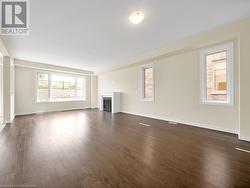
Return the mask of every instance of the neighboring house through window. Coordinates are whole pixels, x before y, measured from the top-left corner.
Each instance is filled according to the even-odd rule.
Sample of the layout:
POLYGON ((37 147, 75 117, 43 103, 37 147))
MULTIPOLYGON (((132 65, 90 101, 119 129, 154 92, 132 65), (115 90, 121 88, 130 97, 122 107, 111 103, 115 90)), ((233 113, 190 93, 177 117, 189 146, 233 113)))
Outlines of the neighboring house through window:
POLYGON ((230 43, 211 48, 205 49, 201 51, 200 65, 201 69, 201 99, 203 103, 220 104, 233 104, 233 45, 230 43))
POLYGON ((145 65, 142 65, 141 68, 141 96, 143 100, 148 101, 153 101, 154 99, 154 73, 153 64, 149 64, 145 65))

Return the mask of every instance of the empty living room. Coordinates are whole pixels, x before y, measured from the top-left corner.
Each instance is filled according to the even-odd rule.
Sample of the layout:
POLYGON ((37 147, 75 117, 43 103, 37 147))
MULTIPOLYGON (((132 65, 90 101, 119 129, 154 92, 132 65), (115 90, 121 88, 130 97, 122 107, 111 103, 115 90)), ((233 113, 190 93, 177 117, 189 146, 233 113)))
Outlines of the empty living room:
POLYGON ((0 188, 185 188, 250 188, 250 0, 116 0, 0 0, 0 163, 0 188))

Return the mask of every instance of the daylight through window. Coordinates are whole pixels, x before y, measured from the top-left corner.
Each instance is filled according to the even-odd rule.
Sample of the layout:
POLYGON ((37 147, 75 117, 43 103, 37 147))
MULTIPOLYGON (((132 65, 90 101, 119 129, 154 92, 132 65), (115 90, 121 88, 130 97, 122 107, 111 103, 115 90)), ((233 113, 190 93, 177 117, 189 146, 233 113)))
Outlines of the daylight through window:
POLYGON ((85 79, 82 77, 77 77, 69 75, 64 75, 49 73, 38 73, 38 84, 37 101, 41 102, 46 101, 56 101, 77 100, 85 100, 85 79))
POLYGON ((141 73, 142 89, 142 98, 146 100, 153 100, 154 94, 154 90, 153 73, 153 67, 150 63, 150 65, 146 65, 141 67, 141 73))
POLYGON ((215 103, 228 104, 232 104, 233 98, 233 70, 232 72, 233 64, 233 48, 232 44, 227 44, 208 49, 202 50, 201 55, 201 75, 202 101, 206 103, 215 103))

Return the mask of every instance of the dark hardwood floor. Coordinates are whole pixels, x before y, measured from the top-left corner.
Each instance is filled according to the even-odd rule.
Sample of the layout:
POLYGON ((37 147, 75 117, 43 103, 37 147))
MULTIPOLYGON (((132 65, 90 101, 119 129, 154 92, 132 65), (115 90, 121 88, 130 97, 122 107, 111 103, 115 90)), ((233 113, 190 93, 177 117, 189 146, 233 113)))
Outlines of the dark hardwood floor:
POLYGON ((125 114, 114 114, 92 110, 80 110, 78 111, 71 111, 22 116, 17 117, 12 125, 7 125, 0 135, 0 187, 42 187, 47 188, 102 187, 119 187, 123 188, 132 187, 150 187, 154 188, 165 187, 215 188, 220 187, 226 188, 235 187, 250 187, 250 153, 236 150, 235 148, 250 150, 250 143, 239 141, 235 135, 181 125, 172 125, 162 121, 125 114), (151 125, 146 126, 139 123, 151 125))

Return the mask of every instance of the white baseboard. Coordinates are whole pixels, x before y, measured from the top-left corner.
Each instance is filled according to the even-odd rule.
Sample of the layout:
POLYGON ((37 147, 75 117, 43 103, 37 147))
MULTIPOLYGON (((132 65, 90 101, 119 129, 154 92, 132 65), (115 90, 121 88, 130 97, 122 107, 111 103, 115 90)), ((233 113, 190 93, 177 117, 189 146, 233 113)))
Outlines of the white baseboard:
POLYGON ((14 120, 16 115, 14 113, 11 118, 11 122, 10 123, 14 121, 12 120, 14 120))
POLYGON ((250 136, 246 136, 246 135, 239 134, 238 138, 241 140, 250 142, 250 136))
POLYGON ((11 120, 5 120, 4 122, 3 117, 0 117, 0 130, 2 126, 4 126, 9 123, 12 123, 13 119, 14 121, 15 116, 13 116, 12 115, 11 120))
POLYGON ((83 108, 77 108, 63 109, 50 110, 38 111, 28 112, 20 113, 16 113, 15 116, 29 115, 34 114, 39 114, 53 112, 58 112, 67 111, 76 110, 80 110, 89 109, 89 107, 85 107, 83 108))
POLYGON ((182 124, 193 126, 201 128, 204 128, 212 130, 220 131, 229 133, 238 134, 238 130, 227 128, 222 127, 214 125, 201 123, 193 122, 184 120, 169 118, 162 117, 151 115, 143 114, 139 113, 135 113, 126 111, 121 111, 124 113, 140 116, 146 117, 150 118, 155 119, 166 121, 176 122, 182 124))

